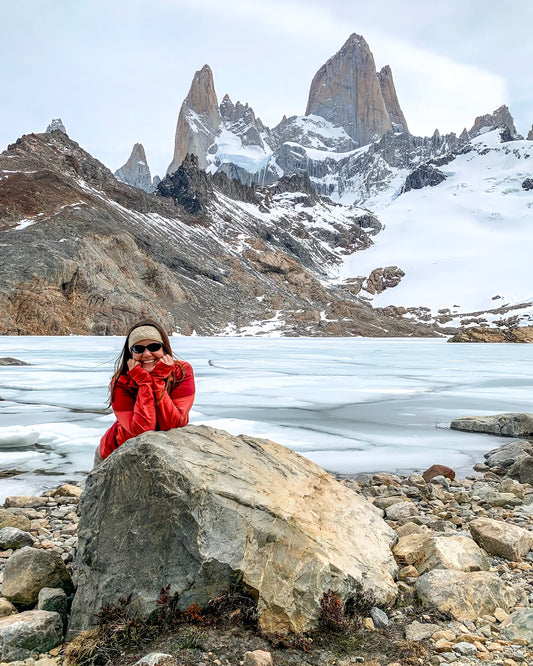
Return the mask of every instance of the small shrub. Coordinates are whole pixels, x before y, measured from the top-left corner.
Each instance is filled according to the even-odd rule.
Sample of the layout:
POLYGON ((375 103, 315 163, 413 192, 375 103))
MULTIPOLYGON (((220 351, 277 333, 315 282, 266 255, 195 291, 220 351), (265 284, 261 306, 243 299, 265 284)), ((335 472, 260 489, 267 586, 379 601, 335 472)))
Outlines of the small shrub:
POLYGON ((323 596, 321 603, 321 613, 319 619, 319 630, 331 632, 338 632, 347 629, 349 625, 349 620, 346 615, 343 602, 335 594, 330 588, 323 596))

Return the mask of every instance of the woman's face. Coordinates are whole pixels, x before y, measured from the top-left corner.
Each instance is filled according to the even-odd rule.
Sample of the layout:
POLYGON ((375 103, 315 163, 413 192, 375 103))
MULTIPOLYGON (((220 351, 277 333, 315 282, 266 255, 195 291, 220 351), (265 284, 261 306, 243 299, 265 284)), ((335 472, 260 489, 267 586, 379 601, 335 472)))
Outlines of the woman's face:
POLYGON ((134 360, 139 362, 143 368, 148 372, 152 372, 158 360, 164 356, 165 352, 163 345, 159 350, 153 352, 148 349, 146 345, 155 344, 161 344, 157 341, 148 339, 143 339, 136 343, 133 347, 142 346, 146 347, 142 353, 135 353, 132 347, 131 353, 134 360))

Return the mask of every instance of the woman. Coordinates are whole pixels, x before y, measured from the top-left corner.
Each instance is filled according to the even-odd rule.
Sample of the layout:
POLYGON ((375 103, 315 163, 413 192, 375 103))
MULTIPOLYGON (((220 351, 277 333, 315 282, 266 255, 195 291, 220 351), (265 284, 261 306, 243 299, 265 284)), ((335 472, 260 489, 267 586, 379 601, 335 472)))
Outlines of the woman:
POLYGON ((186 362, 174 359, 167 334, 155 321, 148 319, 135 324, 129 331, 121 354, 117 360, 115 370, 110 389, 110 403, 117 419, 113 425, 103 436, 95 456, 95 464, 106 458, 127 440, 147 431, 160 430, 164 431, 187 425, 190 410, 194 400, 195 388, 192 367, 186 362))

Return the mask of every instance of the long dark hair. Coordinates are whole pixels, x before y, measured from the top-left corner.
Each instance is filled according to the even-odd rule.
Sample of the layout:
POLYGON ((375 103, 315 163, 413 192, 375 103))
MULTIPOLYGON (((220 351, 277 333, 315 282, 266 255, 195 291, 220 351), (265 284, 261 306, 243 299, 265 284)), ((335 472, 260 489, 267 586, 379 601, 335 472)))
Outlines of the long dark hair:
POLYGON ((132 355, 128 343, 129 337, 133 330, 142 326, 150 326, 155 328, 159 333, 163 342, 163 347, 165 354, 171 355, 174 359, 175 363, 175 367, 179 369, 180 373, 177 377, 175 371, 170 374, 166 381, 166 392, 170 393, 174 387, 183 381, 185 374, 184 366, 180 360, 174 357, 168 335, 159 323, 151 319, 146 319, 134 324, 127 333, 125 342, 122 350, 115 363, 115 367, 110 386, 109 404, 111 405, 113 401, 114 389, 119 376, 128 374, 128 360, 132 359, 132 355))

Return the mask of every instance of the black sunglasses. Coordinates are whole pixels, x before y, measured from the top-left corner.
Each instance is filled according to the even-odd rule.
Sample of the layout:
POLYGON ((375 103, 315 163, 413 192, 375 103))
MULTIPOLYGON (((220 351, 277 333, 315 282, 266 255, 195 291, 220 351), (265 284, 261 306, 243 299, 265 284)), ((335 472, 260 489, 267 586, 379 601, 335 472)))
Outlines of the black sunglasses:
POLYGON ((137 344, 132 346, 130 351, 135 354, 142 354, 147 348, 151 352, 156 352, 160 350, 163 346, 163 344, 159 342, 155 342, 147 345, 143 345, 137 344))

